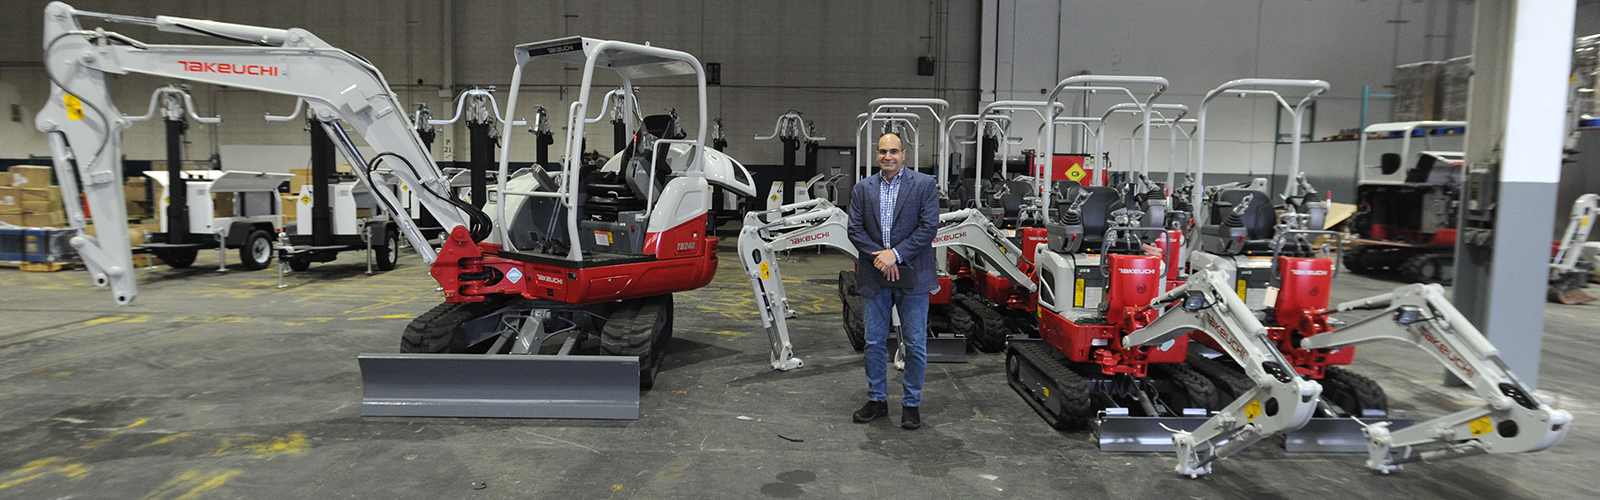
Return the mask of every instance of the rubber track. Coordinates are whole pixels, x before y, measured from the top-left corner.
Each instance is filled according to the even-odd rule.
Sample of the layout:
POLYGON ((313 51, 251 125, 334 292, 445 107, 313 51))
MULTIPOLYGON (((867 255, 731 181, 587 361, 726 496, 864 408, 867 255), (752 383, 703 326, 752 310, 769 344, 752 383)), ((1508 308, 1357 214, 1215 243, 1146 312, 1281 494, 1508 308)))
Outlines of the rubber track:
POLYGON ((1225 364, 1220 361, 1208 358, 1190 349, 1186 362, 1189 367, 1211 380, 1218 391, 1220 397, 1226 398, 1225 403, 1230 403, 1244 392, 1254 386, 1253 381, 1239 369, 1225 364))
POLYGON ((640 376, 640 388, 646 390, 652 388, 665 352, 658 351, 670 338, 672 300, 670 295, 664 295, 624 301, 613 311, 601 333, 602 348, 609 354, 617 356, 635 356, 639 358, 640 376), (663 324, 658 332, 656 322, 661 315, 667 315, 663 324))
MULTIPOLYGON (((1007 364, 1007 377, 1009 385, 1053 428, 1063 430, 1081 428, 1093 414, 1087 384, 1081 376, 1069 369, 1047 353, 1041 345, 1034 343, 1018 343, 1009 345, 1007 364), (1066 406, 1060 414, 1055 414, 1033 395, 1033 391, 1018 378, 1011 367, 1013 363, 1027 363, 1045 376, 1066 406)), ((1018 365, 1017 370, 1023 369, 1018 365)))
MULTIPOLYGON (((651 331, 654 321, 654 314, 645 314, 648 299, 631 299, 620 302, 608 317, 600 335, 602 348, 609 354, 621 356, 640 356, 648 353, 651 340, 651 331)), ((651 308, 652 313, 656 310, 651 308)))
MULTIPOLYGON (((1165 379, 1169 380, 1179 387, 1191 404, 1197 404, 1209 411, 1220 410, 1224 405, 1220 404, 1219 391, 1212 381, 1187 365, 1175 363, 1150 364, 1151 372, 1165 379)), ((1172 408, 1173 401, 1167 400, 1169 410, 1181 412, 1182 408, 1172 408)))
POLYGON ((987 353, 996 353, 1005 350, 1010 331, 1005 327, 1005 318, 984 299, 972 294, 964 293, 952 295, 952 303, 960 306, 968 311, 974 317, 975 327, 968 335, 968 340, 972 343, 981 351, 987 353))
POLYGON ((447 351, 456 328, 463 323, 498 309, 503 300, 498 297, 490 297, 480 302, 441 303, 409 322, 402 334, 400 353, 443 353, 447 351))
MULTIPOLYGON (((1336 366, 1329 366, 1326 370, 1325 379, 1332 379, 1340 381, 1349 387, 1351 391, 1358 399, 1362 410, 1369 409, 1380 410, 1387 414, 1390 409, 1385 391, 1376 382, 1369 378, 1336 366)), ((1350 413, 1359 416, 1362 414, 1358 411, 1350 413)))
POLYGON ((853 349, 858 352, 863 352, 866 344, 865 338, 864 311, 861 297, 856 294, 856 273, 852 271, 841 271, 839 281, 841 300, 843 304, 841 316, 845 333, 853 349))
POLYGON ((965 334, 974 330, 975 326, 974 320, 968 311, 953 304, 943 305, 943 310, 946 314, 948 319, 948 324, 952 332, 965 334))

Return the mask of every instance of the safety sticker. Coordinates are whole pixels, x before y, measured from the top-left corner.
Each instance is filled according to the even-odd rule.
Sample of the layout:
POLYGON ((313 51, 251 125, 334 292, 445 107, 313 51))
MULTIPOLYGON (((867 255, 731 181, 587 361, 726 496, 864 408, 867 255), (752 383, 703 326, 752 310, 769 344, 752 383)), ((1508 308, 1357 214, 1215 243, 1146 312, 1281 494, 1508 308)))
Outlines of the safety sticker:
POLYGON ((312 201, 310 196, 306 195, 305 195, 301 197, 300 202, 303 204, 310 204, 312 201))
POLYGON ((1066 172, 1066 176, 1068 180, 1075 181, 1079 181, 1088 175, 1084 170, 1081 165, 1074 163, 1066 172))
POLYGON ((506 273, 506 277, 512 284, 518 283, 523 276, 522 272, 518 268, 513 268, 506 273))
POLYGON ((1262 414, 1261 404, 1260 404, 1259 399, 1252 399, 1244 408, 1245 414, 1247 418, 1247 422, 1254 421, 1252 420, 1262 414))
POLYGON ((1242 279, 1237 281, 1237 293, 1239 297, 1243 300, 1247 298, 1247 281, 1242 279))
POLYGON ((68 118, 73 121, 84 119, 84 114, 82 110, 82 103, 78 98, 70 94, 63 94, 63 99, 68 118))
POLYGON ((1073 302, 1073 307, 1084 307, 1085 279, 1077 279, 1075 283, 1073 302))
POLYGON ((1473 420, 1468 423, 1471 434, 1475 437, 1492 432, 1494 429, 1493 423, 1490 417, 1486 416, 1473 420))
POLYGON ((595 231, 594 235, 597 246, 598 245, 608 246, 612 244, 612 233, 604 231, 595 231))
POLYGON ((770 278, 769 271, 769 264, 766 262, 762 262, 759 266, 760 268, 761 278, 765 280, 770 278))

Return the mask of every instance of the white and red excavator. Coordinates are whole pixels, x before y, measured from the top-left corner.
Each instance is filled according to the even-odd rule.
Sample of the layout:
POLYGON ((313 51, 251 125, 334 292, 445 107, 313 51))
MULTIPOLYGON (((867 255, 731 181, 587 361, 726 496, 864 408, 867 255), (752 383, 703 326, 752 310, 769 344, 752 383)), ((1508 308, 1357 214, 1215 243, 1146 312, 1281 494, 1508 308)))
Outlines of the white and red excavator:
MULTIPOLYGON (((363 415, 637 419, 640 390, 653 386, 672 330, 673 293, 699 288, 712 280, 717 264, 716 238, 706 232, 712 184, 748 197, 757 194, 747 171, 729 156, 705 147, 708 118, 704 69, 695 57, 685 52, 625 42, 571 37, 515 46, 515 71, 505 114, 515 114, 523 68, 534 61, 579 67, 583 82, 569 108, 563 168, 552 173, 539 165, 508 173, 509 133, 502 135, 498 198, 481 209, 456 198, 382 73, 371 63, 302 29, 276 29, 166 16, 150 18, 82 11, 55 1, 44 12, 45 67, 51 82, 50 96, 35 123, 47 135, 65 199, 76 199, 80 183, 97 224, 99 238, 80 233, 71 240, 98 286, 110 286, 119 306, 135 300, 136 286, 126 230, 120 170, 121 132, 128 124, 113 102, 107 76, 135 73, 298 97, 370 189, 380 164, 411 191, 447 234, 437 253, 408 216, 393 219, 443 289, 446 301, 412 321, 402 336, 402 354, 362 354, 363 415), (671 113, 628 120, 626 147, 603 164, 583 164, 585 131, 597 67, 617 73, 626 118, 641 106, 633 92, 635 81, 667 77, 686 79, 699 91, 695 135, 686 134, 671 113), (152 45, 110 29, 120 24, 223 40, 234 45, 152 45), (369 157, 356 148, 350 132, 359 135, 375 153, 369 157), (83 20, 107 25, 89 30, 83 20)), ((389 190, 372 188, 384 213, 402 214, 401 201, 389 190)), ((83 211, 68 203, 73 228, 84 228, 83 211)))

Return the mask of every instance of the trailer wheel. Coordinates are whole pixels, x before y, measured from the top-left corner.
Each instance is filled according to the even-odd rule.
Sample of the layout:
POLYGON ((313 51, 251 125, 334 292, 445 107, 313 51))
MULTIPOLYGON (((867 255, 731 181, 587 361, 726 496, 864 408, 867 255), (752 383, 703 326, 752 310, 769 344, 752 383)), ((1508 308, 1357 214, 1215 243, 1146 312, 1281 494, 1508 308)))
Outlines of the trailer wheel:
POLYGON ((381 247, 374 248, 374 256, 378 270, 389 271, 396 268, 398 262, 399 248, 399 238, 397 232, 392 228, 386 232, 384 245, 381 247))
POLYGON ((152 252, 166 264, 175 269, 181 269, 190 267, 194 262, 199 251, 195 249, 172 249, 152 252))
POLYGON ((305 257, 294 257, 289 259, 288 260, 289 266, 293 271, 300 272, 308 270, 311 265, 311 261, 305 257))
POLYGON ((254 230, 246 237, 244 244, 239 248, 239 254, 243 267, 249 270, 260 270, 269 266, 273 256, 273 246, 269 235, 266 231, 254 230))

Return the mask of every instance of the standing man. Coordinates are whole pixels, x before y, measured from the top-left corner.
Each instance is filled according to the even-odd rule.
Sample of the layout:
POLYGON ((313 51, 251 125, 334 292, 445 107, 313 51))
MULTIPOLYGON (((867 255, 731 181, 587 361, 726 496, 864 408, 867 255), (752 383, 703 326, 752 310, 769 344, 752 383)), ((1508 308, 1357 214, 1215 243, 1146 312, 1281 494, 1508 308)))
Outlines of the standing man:
POLYGON ((891 326, 891 308, 897 311, 901 320, 901 341, 906 347, 902 403, 902 427, 911 431, 921 427, 919 408, 926 367, 926 332, 930 294, 937 288, 932 240, 936 234, 939 215, 936 181, 930 176, 903 168, 906 154, 901 137, 894 133, 886 133, 878 139, 876 157, 881 171, 854 185, 849 212, 849 237, 858 251, 857 288, 863 299, 866 336, 865 367, 868 383, 868 403, 852 415, 855 422, 865 423, 887 415, 887 336, 891 326))

